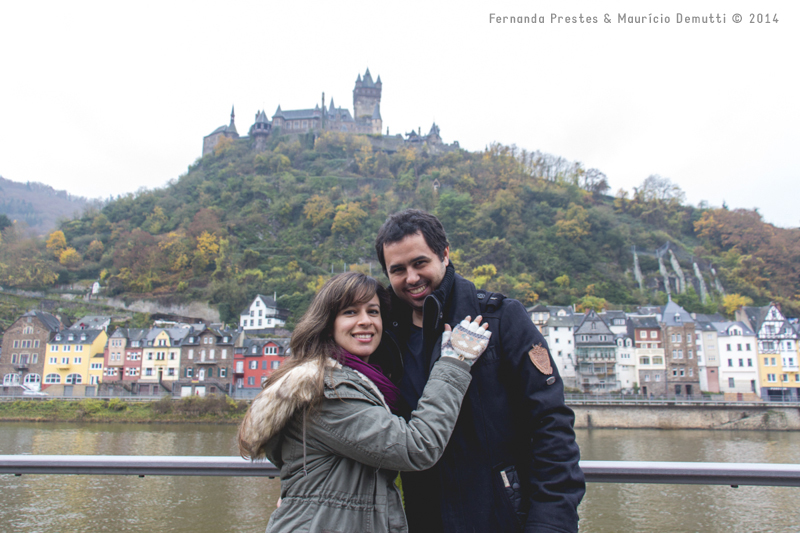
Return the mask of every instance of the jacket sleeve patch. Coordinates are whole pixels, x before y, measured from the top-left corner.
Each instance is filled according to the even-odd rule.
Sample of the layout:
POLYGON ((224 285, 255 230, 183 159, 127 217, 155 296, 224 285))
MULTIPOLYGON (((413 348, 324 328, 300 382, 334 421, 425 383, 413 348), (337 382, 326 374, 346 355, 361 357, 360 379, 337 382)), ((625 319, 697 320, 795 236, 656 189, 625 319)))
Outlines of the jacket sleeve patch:
POLYGON ((544 375, 549 375, 553 374, 553 369, 550 362, 550 358, 547 349, 540 344, 536 345, 533 345, 532 349, 528 353, 528 354, 535 367, 544 375))

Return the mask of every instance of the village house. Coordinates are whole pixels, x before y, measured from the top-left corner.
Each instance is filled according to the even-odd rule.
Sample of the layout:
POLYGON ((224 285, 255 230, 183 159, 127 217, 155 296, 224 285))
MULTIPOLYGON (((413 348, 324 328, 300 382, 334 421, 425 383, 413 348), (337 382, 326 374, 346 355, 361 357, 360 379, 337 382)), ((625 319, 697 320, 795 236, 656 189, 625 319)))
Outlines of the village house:
POLYGON ((22 389, 41 390, 44 373, 44 366, 47 343, 53 338, 55 334, 63 329, 61 321, 56 317, 46 312, 31 310, 14 321, 5 331, 2 340, 2 349, 0 353, 0 376, 2 376, 2 394, 12 394, 21 393, 22 389))

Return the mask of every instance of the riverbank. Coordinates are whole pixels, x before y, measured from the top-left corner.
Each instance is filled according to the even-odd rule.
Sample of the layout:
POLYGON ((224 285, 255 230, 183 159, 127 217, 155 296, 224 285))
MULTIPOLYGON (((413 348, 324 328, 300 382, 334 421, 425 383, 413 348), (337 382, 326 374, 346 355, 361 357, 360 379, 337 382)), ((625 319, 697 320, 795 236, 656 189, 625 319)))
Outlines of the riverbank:
MULTIPOLYGON (((714 402, 698 403, 669 401, 620 403, 586 400, 568 403, 575 413, 575 429, 702 429, 725 430, 800 431, 800 405, 786 404, 763 402, 714 402)), ((168 397, 152 401, 127 401, 117 398, 106 400, 89 398, 80 400, 38 400, 24 399, 0 402, 0 421, 13 422, 167 423, 190 423, 237 424, 241 422, 249 404, 246 400, 236 401, 227 397, 214 396, 200 397, 195 396, 174 400, 168 397)))
POLYGON ((800 431, 800 406, 796 404, 784 404, 772 402, 729 402, 725 403, 657 402, 642 404, 617 404, 589 401, 569 404, 575 413, 575 428, 587 429, 696 429, 729 430, 786 431, 800 431))
POLYGON ((167 397, 151 402, 130 402, 117 398, 106 400, 89 398, 77 401, 57 400, 31 400, 27 399, 4 402, 0 402, 0 421, 11 422, 57 422, 140 423, 197 423, 238 424, 243 418, 248 406, 246 401, 235 401, 227 397, 210 396, 206 397, 188 397, 177 400, 167 397))

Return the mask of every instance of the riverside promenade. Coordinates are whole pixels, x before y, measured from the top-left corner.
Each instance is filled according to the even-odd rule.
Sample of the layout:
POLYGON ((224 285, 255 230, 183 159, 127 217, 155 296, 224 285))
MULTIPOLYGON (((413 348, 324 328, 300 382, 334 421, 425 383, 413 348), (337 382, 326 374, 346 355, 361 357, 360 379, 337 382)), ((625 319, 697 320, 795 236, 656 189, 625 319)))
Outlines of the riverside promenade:
POLYGON ((689 429, 794 431, 800 429, 800 403, 778 402, 734 402, 675 399, 637 400, 614 397, 610 398, 567 398, 567 405, 574 410, 576 418, 575 427, 583 429, 689 429))

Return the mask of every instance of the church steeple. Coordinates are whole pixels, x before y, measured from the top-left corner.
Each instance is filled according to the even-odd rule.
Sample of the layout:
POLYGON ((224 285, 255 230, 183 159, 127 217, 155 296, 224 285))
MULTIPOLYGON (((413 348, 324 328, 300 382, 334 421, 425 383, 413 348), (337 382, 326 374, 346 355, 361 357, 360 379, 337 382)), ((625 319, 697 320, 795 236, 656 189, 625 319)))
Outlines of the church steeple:
POLYGON ((235 126, 235 116, 234 107, 232 104, 231 116, 230 123, 228 127, 228 132, 233 133, 238 133, 235 126))

